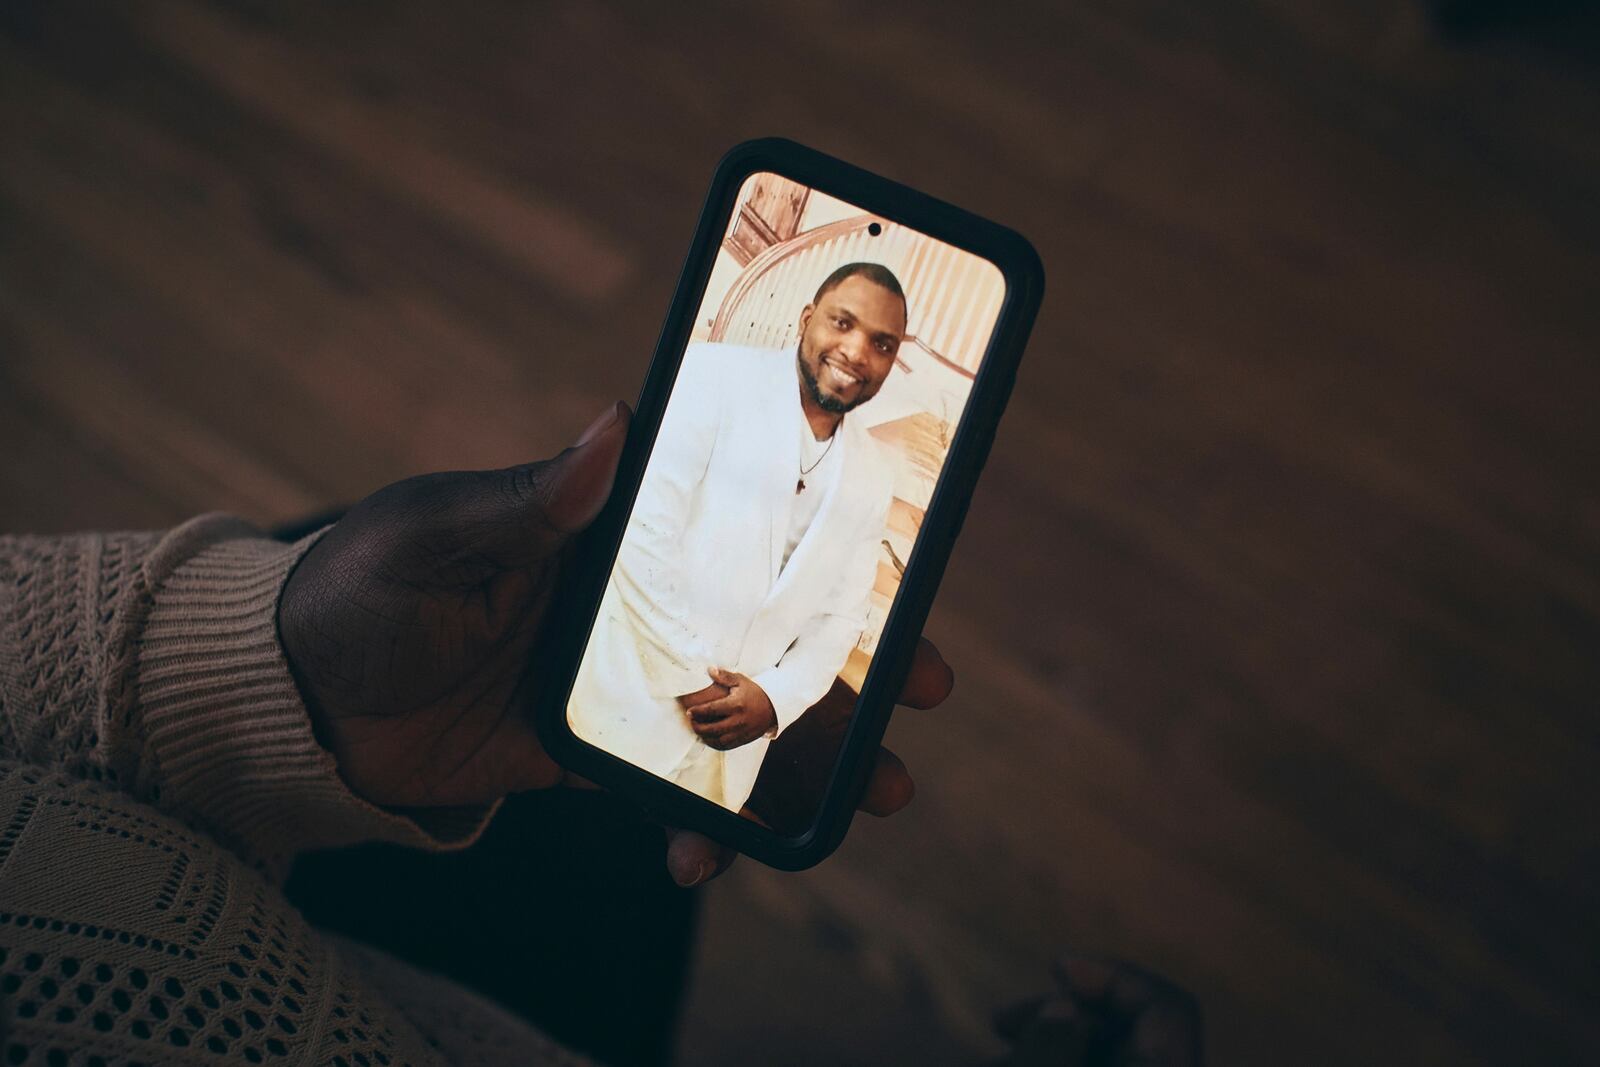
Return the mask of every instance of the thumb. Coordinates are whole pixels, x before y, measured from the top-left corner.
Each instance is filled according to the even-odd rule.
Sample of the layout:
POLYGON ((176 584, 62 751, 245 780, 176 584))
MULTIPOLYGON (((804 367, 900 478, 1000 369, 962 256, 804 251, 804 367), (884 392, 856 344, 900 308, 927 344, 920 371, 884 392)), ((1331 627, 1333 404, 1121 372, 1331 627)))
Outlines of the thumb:
POLYGON ((528 504, 540 510, 543 519, 562 533, 571 534, 583 529, 598 515, 610 495, 631 412, 620 400, 598 416, 569 448, 549 461, 510 468, 507 472, 513 485, 525 482, 530 490, 518 494, 528 504), (525 470, 534 475, 531 479, 524 476, 525 470))
POLYGON ((734 672, 718 667, 712 667, 707 671, 711 678, 717 683, 731 689, 739 680, 739 676, 734 672))
POLYGON ((506 567, 526 567, 555 553, 569 536, 585 528, 599 514, 611 492, 631 412, 619 401, 599 416, 571 446, 553 458, 484 473, 490 492, 480 498, 486 506, 471 525, 475 527, 477 547, 506 567))

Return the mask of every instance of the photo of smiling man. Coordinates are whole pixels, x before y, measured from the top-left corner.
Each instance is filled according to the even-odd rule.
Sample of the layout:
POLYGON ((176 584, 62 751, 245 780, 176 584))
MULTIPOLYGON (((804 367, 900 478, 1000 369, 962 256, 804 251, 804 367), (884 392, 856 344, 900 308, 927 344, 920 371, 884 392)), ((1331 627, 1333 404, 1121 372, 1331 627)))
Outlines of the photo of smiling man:
POLYGON ((582 739, 738 812, 751 794, 769 743, 828 692, 865 628, 894 482, 892 460, 854 412, 874 398, 893 369, 907 326, 907 298, 895 273, 878 263, 850 262, 828 273, 798 315, 799 345, 781 350, 711 342, 691 344, 687 349, 568 705, 569 724, 582 739))

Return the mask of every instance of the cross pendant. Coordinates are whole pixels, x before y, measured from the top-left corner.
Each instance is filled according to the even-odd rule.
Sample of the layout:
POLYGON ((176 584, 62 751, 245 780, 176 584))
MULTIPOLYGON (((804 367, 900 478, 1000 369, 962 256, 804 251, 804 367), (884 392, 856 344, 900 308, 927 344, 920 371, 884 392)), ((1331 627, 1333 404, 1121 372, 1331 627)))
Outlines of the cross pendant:
POLYGON ((796 487, 795 491, 796 495, 800 494, 806 487, 802 477, 802 479, 797 479, 796 487))

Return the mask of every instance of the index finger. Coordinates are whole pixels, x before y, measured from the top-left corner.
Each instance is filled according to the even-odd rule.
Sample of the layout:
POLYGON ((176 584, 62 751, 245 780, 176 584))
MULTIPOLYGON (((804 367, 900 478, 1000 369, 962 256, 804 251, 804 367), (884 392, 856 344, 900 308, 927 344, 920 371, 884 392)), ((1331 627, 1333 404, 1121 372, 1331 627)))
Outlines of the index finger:
POLYGON ((729 691, 727 687, 714 683, 698 691, 678 697, 679 704, 686 709, 690 709, 727 695, 729 691))
POLYGON ((715 721, 719 720, 736 711, 742 707, 742 702, 737 698, 730 696, 723 697, 697 705, 687 709, 692 720, 699 722, 715 721))
POLYGON ((933 643, 925 638, 920 638, 898 700, 900 704, 919 709, 927 709, 939 705, 950 695, 955 681, 953 672, 933 643))

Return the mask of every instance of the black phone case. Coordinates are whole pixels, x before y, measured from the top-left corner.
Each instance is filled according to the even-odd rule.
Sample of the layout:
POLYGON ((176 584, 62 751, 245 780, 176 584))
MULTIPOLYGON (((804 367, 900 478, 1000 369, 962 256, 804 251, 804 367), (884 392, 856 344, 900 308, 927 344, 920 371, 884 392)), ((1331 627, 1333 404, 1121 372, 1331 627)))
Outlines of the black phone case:
POLYGON ((816 864, 832 852, 845 836, 981 470, 985 462, 1043 292, 1043 267, 1033 247, 1017 233, 922 193, 790 141, 772 137, 735 146, 718 165, 639 399, 610 500, 600 516, 576 545, 549 618, 562 620, 543 644, 535 667, 540 686, 535 712, 539 735, 550 754, 570 771, 635 800, 662 823, 699 831, 773 867, 797 871, 816 864), (566 724, 566 702, 654 442, 716 254, 744 179, 756 172, 776 173, 989 260, 1002 272, 1007 288, 999 316, 874 655, 815 822, 797 837, 780 834, 640 769, 578 738, 566 724))

